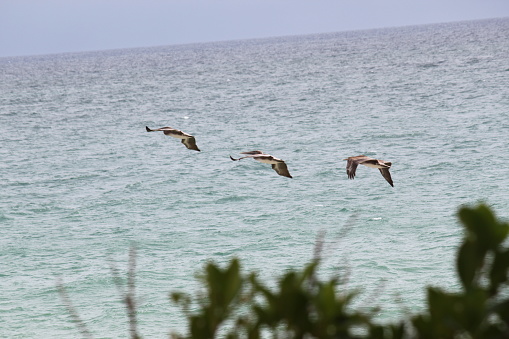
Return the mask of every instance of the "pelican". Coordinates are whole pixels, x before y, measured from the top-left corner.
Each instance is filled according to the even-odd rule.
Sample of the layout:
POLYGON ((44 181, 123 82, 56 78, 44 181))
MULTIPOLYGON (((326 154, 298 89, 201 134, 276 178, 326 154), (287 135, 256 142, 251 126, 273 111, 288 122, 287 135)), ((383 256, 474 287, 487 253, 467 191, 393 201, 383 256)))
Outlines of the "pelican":
POLYGON ((156 129, 151 129, 146 126, 146 131, 149 132, 162 131, 165 135, 180 139, 181 139, 181 141, 188 149, 193 150, 200 151, 196 144, 196 140, 195 140, 194 136, 188 134, 179 130, 171 128, 172 127, 164 127, 156 129))
POLYGON ((391 186, 394 187, 392 179, 390 174, 389 169, 393 163, 381 160, 368 157, 364 155, 358 155, 360 156, 349 157, 342 160, 347 160, 346 170, 347 174, 350 179, 354 179, 356 172, 357 166, 360 164, 373 168, 378 168, 382 175, 391 186))
POLYGON ((246 154, 246 156, 242 157, 236 159, 230 156, 230 159, 234 161, 238 161, 245 158, 253 158, 253 159, 263 163, 271 164, 272 167, 279 175, 287 177, 292 178, 288 170, 286 163, 282 160, 275 157, 271 155, 263 153, 262 151, 256 150, 258 151, 241 152, 241 154, 246 154))

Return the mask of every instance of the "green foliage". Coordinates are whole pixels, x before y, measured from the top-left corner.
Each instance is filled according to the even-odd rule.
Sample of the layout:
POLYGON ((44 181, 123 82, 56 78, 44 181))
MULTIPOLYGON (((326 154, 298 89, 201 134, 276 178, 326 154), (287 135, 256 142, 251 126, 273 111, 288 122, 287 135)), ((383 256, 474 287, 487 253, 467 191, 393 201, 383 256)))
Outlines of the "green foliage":
POLYGON ((260 329, 267 328, 273 333, 279 330, 285 338, 289 337, 298 338, 310 337, 329 338, 353 338, 353 330, 361 326, 369 326, 369 317, 358 312, 351 312, 347 309, 355 293, 349 293, 342 295, 338 294, 336 290, 337 284, 336 280, 321 282, 317 280, 315 274, 317 263, 311 263, 301 272, 292 270, 279 279, 277 291, 272 291, 257 280, 252 281, 256 291, 263 297, 261 302, 253 306, 256 322, 249 332, 251 338, 260 338, 260 329))
POLYGON ((242 302, 242 297, 241 293, 245 280, 240 273, 240 265, 238 260, 234 259, 230 263, 229 267, 223 269, 210 262, 206 267, 205 281, 206 291, 206 297, 198 299, 199 307, 199 311, 193 314, 188 310, 190 309, 191 297, 185 294, 177 293, 172 293, 172 300, 183 307, 190 323, 190 338, 211 338, 215 337, 221 325, 228 319, 230 315, 242 302))
POLYGON ((211 262, 206 266, 204 278, 205 295, 194 297, 180 293, 174 293, 171 298, 183 308, 188 320, 188 334, 184 336, 173 335, 177 338, 245 338, 252 339, 272 337, 277 338, 368 338, 392 339, 413 338, 509 338, 509 301, 508 297, 509 249, 504 247, 509 231, 509 225, 498 220, 488 206, 480 205, 474 208, 460 208, 459 218, 465 229, 465 235, 457 256, 457 272, 463 288, 460 292, 450 293, 434 287, 428 287, 427 295, 428 309, 422 313, 398 324, 379 325, 372 321, 372 314, 353 310, 351 304, 357 293, 350 291, 341 291, 337 279, 321 281, 316 276, 318 260, 307 265, 301 270, 292 270, 277 279, 275 288, 268 288, 255 274, 243 275, 238 260, 234 259, 223 269, 211 262), (198 305, 193 313, 189 311, 193 303, 198 305))
MULTIPOLYGON (((229 266, 223 269, 210 262, 206 268, 205 283, 207 298, 195 298, 199 309, 193 313, 188 312, 192 297, 181 293, 174 293, 171 298, 182 306, 188 317, 189 323, 189 331, 188 338, 212 338, 217 335, 221 325, 229 321, 236 326, 223 336, 231 338, 262 338, 264 333, 272 333, 274 337, 295 338, 313 337, 324 338, 355 338, 354 331, 363 327, 368 328, 370 324, 370 317, 361 313, 348 311, 348 307, 355 293, 338 294, 336 279, 325 282, 318 281, 315 275, 317 263, 311 263, 301 271, 290 271, 279 279, 277 288, 273 291, 262 283, 253 273, 248 278, 241 275, 238 260, 233 259, 229 266), (233 314, 232 309, 240 309, 243 304, 247 305, 246 314, 233 314)), ((175 338, 183 338, 175 334, 175 338)))
MULTIPOLYGON (((460 292, 448 292, 436 287, 427 287, 427 310, 395 324, 377 325, 369 313, 354 310, 352 303, 357 294, 353 291, 343 291, 337 279, 321 281, 316 274, 320 258, 307 265, 301 270, 292 270, 277 279, 275 288, 268 288, 254 273, 243 274, 238 259, 232 259, 224 269, 213 263, 207 263, 203 277, 204 290, 194 296, 184 293, 173 293, 170 298, 182 308, 188 322, 186 335, 173 334, 173 338, 226 338, 230 339, 239 338, 253 339, 264 338, 340 338, 391 339, 417 338, 446 339, 509 339, 509 250, 508 246, 509 225, 497 219, 491 210, 484 204, 473 208, 464 207, 459 210, 459 218, 465 229, 464 239, 458 250, 456 265, 462 288, 460 292)), ((134 251, 131 252, 128 291, 123 293, 130 320, 131 338, 139 338, 136 327, 134 288, 134 251)), ((70 313, 84 337, 91 338, 91 333, 78 315, 63 286, 59 285, 60 294, 70 313)))
POLYGON ((458 293, 448 293, 432 287, 428 287, 428 313, 414 317, 412 321, 418 338, 509 338, 509 301, 507 293, 507 283, 509 268, 509 249, 503 245, 507 238, 509 225, 497 220, 491 210, 486 205, 481 205, 475 208, 460 208, 459 217, 465 228, 465 235, 464 240, 459 249, 457 259, 457 271, 464 290, 458 293))

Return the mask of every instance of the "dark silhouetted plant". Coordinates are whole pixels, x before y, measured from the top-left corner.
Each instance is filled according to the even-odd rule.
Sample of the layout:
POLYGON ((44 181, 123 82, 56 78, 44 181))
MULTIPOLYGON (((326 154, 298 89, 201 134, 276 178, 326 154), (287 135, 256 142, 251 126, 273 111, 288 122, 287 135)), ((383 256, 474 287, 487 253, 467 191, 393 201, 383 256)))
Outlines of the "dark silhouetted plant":
MULTIPOLYGON (((186 293, 171 293, 171 299, 182 308, 187 320, 187 331, 185 335, 173 334, 173 338, 244 338, 248 339, 267 338, 359 338, 382 339, 422 338, 445 339, 482 339, 509 338, 509 300, 508 277, 509 271, 508 224, 498 220, 487 206, 482 204, 474 208, 464 207, 459 210, 459 218, 465 229, 465 234, 457 255, 457 272, 462 289, 458 292, 449 292, 436 287, 427 287, 427 308, 420 314, 412 316, 395 324, 378 324, 373 321, 373 313, 356 311, 352 305, 357 292, 345 290, 337 278, 321 281, 316 273, 320 260, 318 249, 313 261, 300 270, 291 270, 277 278, 275 288, 270 288, 253 273, 246 274, 242 273, 239 259, 233 259, 223 268, 213 263, 208 263, 202 276, 204 289, 194 296, 186 293)), ((84 337, 90 337, 90 333, 72 306, 62 286, 62 296, 84 337)), ((138 337, 135 327, 134 311, 126 299, 133 337, 138 337)), ((125 296, 134 296, 133 286, 125 296)), ((129 270, 129 275, 134 282, 134 270, 129 270)), ((317 249, 321 248, 322 243, 318 242, 317 249)))
POLYGON ((464 242, 460 245, 457 257, 457 272, 462 285, 462 292, 448 293, 438 288, 428 287, 428 312, 414 317, 412 321, 416 338, 509 338, 509 300, 507 292, 507 285, 509 269, 509 249, 505 245, 509 230, 509 225, 496 219, 492 211, 486 205, 480 205, 475 208, 460 208, 459 217, 465 228, 464 242))

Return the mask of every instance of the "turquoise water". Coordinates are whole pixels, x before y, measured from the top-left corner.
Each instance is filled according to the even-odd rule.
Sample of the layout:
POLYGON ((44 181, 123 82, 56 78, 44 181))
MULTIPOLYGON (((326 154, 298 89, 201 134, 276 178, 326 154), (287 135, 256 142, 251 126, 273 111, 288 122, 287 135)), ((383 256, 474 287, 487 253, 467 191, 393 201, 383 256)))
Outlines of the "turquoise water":
POLYGON ((246 270, 255 270, 268 279, 289 269, 301 267, 311 259, 318 232, 327 231, 322 275, 347 274, 350 287, 366 291, 357 301, 360 308, 376 293, 380 321, 391 321, 423 309, 426 284, 453 290, 459 287, 453 268, 455 249, 463 234, 455 215, 458 205, 485 201, 503 217, 508 217, 509 183, 509 18, 458 23, 230 42, 0 59, 0 223, 2 235, 0 239, 0 338, 67 338, 80 336, 56 292, 56 278, 61 277, 76 308, 97 338, 122 338, 127 334, 126 316, 110 273, 110 263, 125 271, 130 245, 136 245, 138 261, 137 279, 140 331, 147 338, 165 338, 171 330, 183 330, 183 318, 167 299, 169 291, 197 291, 196 274, 209 259, 222 263, 239 256, 246 270), (361 154, 390 161, 395 188, 390 187, 377 170, 359 167, 355 180, 347 179, 343 158, 361 154), (248 159, 236 163, 228 159, 240 152, 259 149, 285 160, 294 179, 279 176, 267 165, 248 159), (177 140, 158 133, 145 133, 145 127, 173 126, 195 136, 202 153, 188 150, 177 140), (338 238, 350 218, 355 220, 344 236, 338 238))

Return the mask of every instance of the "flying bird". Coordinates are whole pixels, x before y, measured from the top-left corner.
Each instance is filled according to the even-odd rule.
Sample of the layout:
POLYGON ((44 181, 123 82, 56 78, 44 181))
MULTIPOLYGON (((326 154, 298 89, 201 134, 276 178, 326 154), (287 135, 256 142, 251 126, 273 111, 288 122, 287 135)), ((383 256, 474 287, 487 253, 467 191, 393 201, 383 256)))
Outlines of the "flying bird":
POLYGON ((171 128, 172 127, 164 127, 156 129, 151 129, 146 126, 146 131, 149 132, 162 131, 165 135, 180 139, 183 144, 189 149, 199 151, 201 150, 197 147, 195 137, 179 130, 171 128))
POLYGON ((349 157, 342 160, 347 160, 346 170, 347 174, 350 179, 354 179, 358 165, 361 164, 373 168, 378 168, 382 175, 391 186, 394 187, 392 179, 390 174, 389 169, 393 163, 381 160, 368 157, 364 155, 358 155, 360 156, 349 157))
POLYGON ((286 163, 282 160, 275 157, 271 155, 263 153, 262 151, 250 151, 248 152, 241 152, 241 154, 246 154, 246 156, 236 159, 230 156, 230 159, 234 161, 238 161, 245 158, 252 158, 262 163, 271 164, 272 167, 279 175, 287 177, 292 178, 288 170, 286 163))

